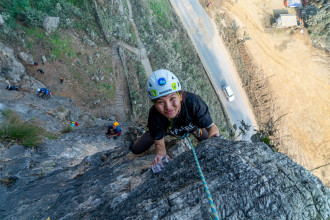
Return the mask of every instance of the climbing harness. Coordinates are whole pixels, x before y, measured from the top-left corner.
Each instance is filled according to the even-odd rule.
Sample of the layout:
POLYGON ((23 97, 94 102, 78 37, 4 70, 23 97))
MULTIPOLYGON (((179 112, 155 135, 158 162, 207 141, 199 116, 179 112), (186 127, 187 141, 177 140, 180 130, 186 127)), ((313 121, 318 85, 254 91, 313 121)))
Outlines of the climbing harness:
POLYGON ((185 137, 188 141, 190 145, 192 151, 194 155, 194 157, 197 167, 199 171, 199 173, 203 183, 209 203, 210 204, 214 220, 219 220, 219 217, 215 208, 213 200, 209 190, 204 176, 201 169, 196 153, 192 144, 189 137, 189 133, 187 133, 182 136, 183 137, 178 138, 178 140, 183 138, 185 137))

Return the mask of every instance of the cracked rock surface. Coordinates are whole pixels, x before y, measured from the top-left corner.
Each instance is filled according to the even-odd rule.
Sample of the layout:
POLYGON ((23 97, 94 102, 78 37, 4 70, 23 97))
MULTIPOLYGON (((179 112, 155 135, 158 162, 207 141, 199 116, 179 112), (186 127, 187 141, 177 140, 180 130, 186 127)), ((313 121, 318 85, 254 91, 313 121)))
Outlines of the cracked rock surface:
MULTIPOLYGON (((28 184, 15 184, 9 188, 0 186, 0 219, 45 219, 49 217, 53 219, 211 219, 210 207, 191 151, 187 151, 177 156, 173 156, 171 161, 162 172, 156 175, 151 173, 150 166, 154 154, 148 154, 141 156, 135 156, 129 152, 127 143, 123 141, 122 146, 86 157, 81 163, 75 166, 58 169, 37 180, 28 184)), ((197 145, 196 152, 198 158, 219 215, 220 219, 330 219, 330 198, 329 189, 322 184, 319 179, 284 155, 270 150, 267 146, 261 143, 235 142, 219 138, 212 138, 197 145)))

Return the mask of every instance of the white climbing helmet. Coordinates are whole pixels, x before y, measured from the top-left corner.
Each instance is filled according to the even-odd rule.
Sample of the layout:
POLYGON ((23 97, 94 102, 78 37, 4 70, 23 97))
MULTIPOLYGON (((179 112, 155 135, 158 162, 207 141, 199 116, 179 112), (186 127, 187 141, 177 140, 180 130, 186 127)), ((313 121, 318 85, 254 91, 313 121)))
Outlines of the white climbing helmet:
POLYGON ((40 92, 40 90, 42 89, 38 88, 38 92, 40 92))
POLYGON ((149 77, 147 84, 148 94, 151 100, 157 99, 158 98, 169 94, 174 92, 181 91, 181 85, 178 79, 173 73, 169 71, 164 69, 160 69, 153 72, 149 77))

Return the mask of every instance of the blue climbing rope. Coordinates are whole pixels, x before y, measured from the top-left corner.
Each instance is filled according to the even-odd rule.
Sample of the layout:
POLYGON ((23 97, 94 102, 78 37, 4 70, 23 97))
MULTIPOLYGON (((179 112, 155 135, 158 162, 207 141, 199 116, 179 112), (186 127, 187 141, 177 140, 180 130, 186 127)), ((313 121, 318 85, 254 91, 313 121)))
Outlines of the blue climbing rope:
MULTIPOLYGON (((185 137, 188 141, 191 147, 192 151, 193 152, 195 161, 204 186, 209 203, 210 204, 214 220, 219 220, 219 217, 215 208, 213 200, 209 190, 204 176, 201 169, 196 153, 192 144, 189 137, 189 132, 182 137, 185 137)), ((182 139, 181 137, 180 139, 182 139)))

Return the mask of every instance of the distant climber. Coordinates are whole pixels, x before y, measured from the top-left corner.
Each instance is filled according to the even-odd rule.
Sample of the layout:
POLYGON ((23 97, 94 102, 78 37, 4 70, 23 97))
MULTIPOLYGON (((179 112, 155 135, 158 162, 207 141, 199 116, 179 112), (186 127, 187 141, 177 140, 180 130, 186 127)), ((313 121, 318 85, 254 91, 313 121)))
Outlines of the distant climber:
POLYGON ((120 127, 118 122, 114 122, 113 125, 108 126, 108 127, 105 133, 108 137, 108 138, 112 139, 110 138, 118 139, 122 132, 121 128, 120 127))
POLYGON ((60 83, 63 83, 64 79, 63 77, 60 77, 60 83))
POLYGON ((187 133, 190 133, 194 135, 199 142, 210 137, 215 137, 220 136, 218 127, 213 122, 207 105, 199 96, 189 92, 181 91, 181 85, 177 77, 171 72, 164 69, 153 71, 148 80, 147 87, 149 98, 152 100, 153 104, 149 111, 148 126, 149 131, 145 132, 129 149, 135 154, 140 154, 148 150, 155 142, 155 157, 152 166, 152 170, 156 173, 162 171, 157 168, 163 159, 168 160, 169 156, 167 155, 164 136, 170 135, 179 137, 187 133))
POLYGON ((72 121, 71 120, 71 124, 74 128, 76 125, 76 127, 80 124, 78 122, 72 121))
POLYGON ((17 90, 18 92, 18 89, 19 91, 18 86, 14 85, 8 85, 6 88, 6 90, 17 90))
POLYGON ((34 60, 34 66, 38 66, 38 62, 35 62, 34 60))
POLYGON ((212 2, 208 2, 207 7, 209 7, 209 6, 211 3, 212 2))
POLYGON ((44 74, 46 73, 42 70, 41 66, 40 68, 38 68, 37 72, 41 72, 39 73, 44 74))

